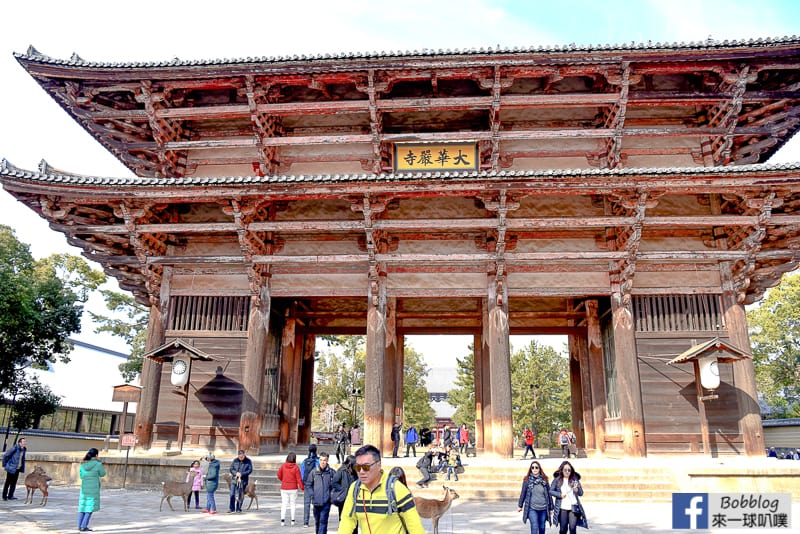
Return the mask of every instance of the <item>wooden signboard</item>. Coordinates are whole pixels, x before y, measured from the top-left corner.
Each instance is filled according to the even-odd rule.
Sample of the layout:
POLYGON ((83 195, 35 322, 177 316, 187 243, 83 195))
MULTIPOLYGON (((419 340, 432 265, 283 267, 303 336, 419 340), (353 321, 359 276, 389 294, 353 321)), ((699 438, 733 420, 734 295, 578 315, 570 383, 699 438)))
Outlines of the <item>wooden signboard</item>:
POLYGON ((478 170, 478 143, 467 143, 415 144, 397 143, 394 147, 394 172, 413 172, 428 171, 433 172, 478 170))

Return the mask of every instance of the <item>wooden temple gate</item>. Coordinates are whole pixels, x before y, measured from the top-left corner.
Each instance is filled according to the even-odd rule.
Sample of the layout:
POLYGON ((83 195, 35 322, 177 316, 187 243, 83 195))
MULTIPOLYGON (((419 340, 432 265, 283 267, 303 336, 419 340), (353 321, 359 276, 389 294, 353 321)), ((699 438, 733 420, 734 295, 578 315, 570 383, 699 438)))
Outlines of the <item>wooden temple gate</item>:
MULTIPOLYGON (((743 305, 756 301, 800 260, 800 166, 742 165, 763 162, 797 131, 800 120, 800 42, 790 39, 660 46, 435 52, 389 55, 122 64, 54 60, 31 48, 16 59, 75 119, 136 174, 130 178, 90 177, 60 171, 43 163, 38 172, 19 169, 5 161, 0 168, 2 187, 42 216, 151 310, 147 350, 179 338, 215 359, 194 363, 185 432, 191 442, 217 448, 275 451, 309 440, 314 374, 315 335, 366 334, 365 441, 387 450, 390 428, 402 411, 404 336, 423 333, 474 335, 478 448, 504 457, 512 454, 509 334, 559 333, 569 338, 573 424, 581 446, 600 454, 640 456, 661 451, 761 455, 764 447, 751 359, 722 365, 718 399, 700 407, 692 372, 665 363, 699 342, 718 337, 746 352, 750 348, 743 305), (712 433, 705 448, 700 423, 712 433)), ((146 360, 135 428, 141 445, 149 447, 177 436, 180 401, 171 391, 169 364, 146 360)))

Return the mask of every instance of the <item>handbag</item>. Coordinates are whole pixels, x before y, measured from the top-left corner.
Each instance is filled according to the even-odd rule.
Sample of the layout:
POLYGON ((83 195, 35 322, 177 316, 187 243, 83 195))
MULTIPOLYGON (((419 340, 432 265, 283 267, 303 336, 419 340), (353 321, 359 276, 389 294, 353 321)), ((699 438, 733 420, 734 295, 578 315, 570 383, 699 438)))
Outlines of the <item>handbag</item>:
POLYGON ((581 505, 580 504, 576 504, 572 506, 572 513, 577 516, 579 517, 583 514, 583 510, 581 505))

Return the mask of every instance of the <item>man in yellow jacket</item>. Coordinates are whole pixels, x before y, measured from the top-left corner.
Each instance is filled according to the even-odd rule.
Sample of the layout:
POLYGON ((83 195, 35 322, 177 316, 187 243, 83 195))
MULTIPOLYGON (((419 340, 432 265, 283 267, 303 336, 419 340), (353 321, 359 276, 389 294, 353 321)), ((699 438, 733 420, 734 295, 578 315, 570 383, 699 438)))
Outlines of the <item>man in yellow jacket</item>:
POLYGON ((351 534, 357 525, 363 534, 426 534, 423 527, 412 496, 407 487, 393 479, 387 495, 387 482, 390 476, 381 469, 381 458, 379 450, 371 445, 365 445, 355 452, 356 461, 355 469, 359 479, 351 485, 343 507, 337 534, 351 534))

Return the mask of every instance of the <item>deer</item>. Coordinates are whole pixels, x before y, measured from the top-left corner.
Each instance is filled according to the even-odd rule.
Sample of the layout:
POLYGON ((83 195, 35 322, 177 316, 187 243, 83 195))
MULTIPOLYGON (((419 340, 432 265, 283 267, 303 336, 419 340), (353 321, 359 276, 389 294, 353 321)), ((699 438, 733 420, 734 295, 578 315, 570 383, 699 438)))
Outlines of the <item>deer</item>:
POLYGON ((162 511, 163 503, 166 500, 171 510, 175 511, 171 504, 171 498, 175 496, 181 497, 184 509, 184 511, 188 511, 187 499, 192 492, 192 487, 193 483, 191 481, 187 482, 166 481, 162 483, 162 496, 159 511, 162 511))
POLYGON ((416 496, 414 497, 415 505, 420 516, 432 520, 434 530, 434 534, 438 534, 438 524, 439 520, 447 511, 450 507, 453 500, 459 498, 458 493, 453 489, 443 485, 444 495, 442 499, 432 499, 416 496))
POLYGON ((45 506, 48 499, 48 489, 50 482, 52 479, 44 470, 41 466, 36 466, 33 472, 27 475, 25 479, 26 495, 25 504, 32 504, 34 494, 37 489, 41 490, 42 496, 41 506, 45 506))
MULTIPOLYGON (((258 505, 257 488, 257 481, 253 480, 248 482, 247 486, 244 490, 243 494, 242 499, 247 495, 250 499, 247 507, 248 511, 252 506, 254 499, 256 504, 256 510, 260 509, 258 505)), ((232 476, 229 472, 224 475, 224 478, 228 485, 229 491, 232 484, 232 476)))

